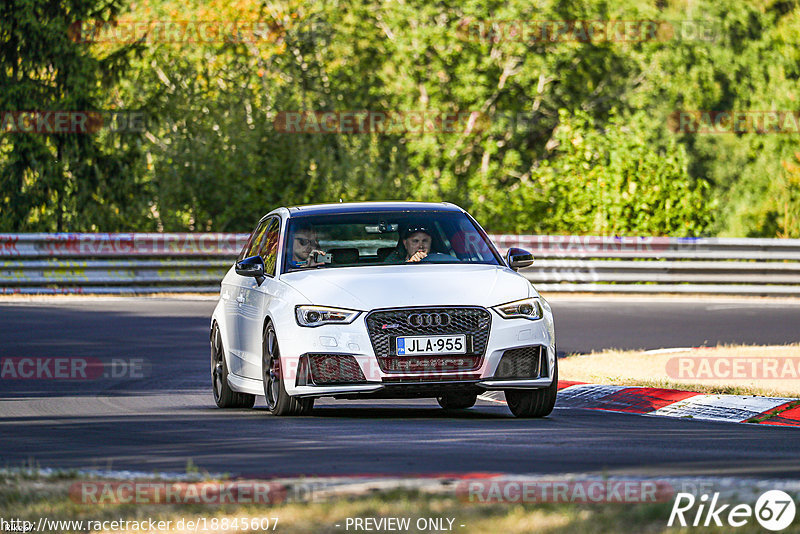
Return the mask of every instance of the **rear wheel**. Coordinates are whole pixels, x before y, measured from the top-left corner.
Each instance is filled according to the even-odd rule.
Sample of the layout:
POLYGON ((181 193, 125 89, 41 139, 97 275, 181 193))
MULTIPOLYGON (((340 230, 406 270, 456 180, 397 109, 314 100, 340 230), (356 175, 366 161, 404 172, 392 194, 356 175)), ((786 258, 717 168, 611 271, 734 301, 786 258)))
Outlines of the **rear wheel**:
POLYGON ((228 383, 228 370, 221 338, 218 326, 215 324, 212 331, 211 354, 211 373, 213 394, 216 405, 220 408, 253 408, 255 401, 255 395, 233 391, 228 383))
POLYGON ((505 390, 505 395, 508 406, 514 416, 523 418, 544 417, 550 414, 554 407, 556 401, 558 386, 558 377, 557 358, 554 365, 553 381, 551 385, 546 388, 530 390, 505 390))
POLYGON ((476 402, 477 398, 477 394, 462 393, 460 394, 449 393, 451 394, 446 394, 437 398, 438 404, 444 409, 449 410, 466 409, 472 407, 476 402))
POLYGON ((272 414, 278 416, 307 415, 313 410, 314 398, 303 399, 290 396, 286 391, 284 385, 280 354, 274 327, 270 322, 264 330, 262 349, 262 375, 267 406, 272 414))

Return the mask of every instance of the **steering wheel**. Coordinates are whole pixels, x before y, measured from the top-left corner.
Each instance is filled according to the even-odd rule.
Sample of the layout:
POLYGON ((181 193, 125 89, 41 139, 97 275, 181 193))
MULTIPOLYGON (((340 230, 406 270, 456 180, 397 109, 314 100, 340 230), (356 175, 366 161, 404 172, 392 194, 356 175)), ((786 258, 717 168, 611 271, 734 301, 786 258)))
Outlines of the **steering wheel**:
POLYGON ((425 258, 419 261, 424 262, 437 263, 446 262, 450 262, 456 259, 452 256, 447 254, 436 252, 429 253, 425 258))

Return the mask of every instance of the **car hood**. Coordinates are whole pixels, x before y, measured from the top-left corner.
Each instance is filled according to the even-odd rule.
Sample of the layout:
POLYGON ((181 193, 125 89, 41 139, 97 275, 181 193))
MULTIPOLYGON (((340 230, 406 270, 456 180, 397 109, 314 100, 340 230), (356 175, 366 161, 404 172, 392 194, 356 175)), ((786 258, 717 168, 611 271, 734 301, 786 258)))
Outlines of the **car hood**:
POLYGON ((348 267, 312 270, 283 274, 281 280, 297 290, 313 304, 340 307, 365 311, 380 308, 449 305, 476 305, 488 307, 528 297, 535 294, 535 290, 525 278, 507 268, 487 265, 413 265, 348 267))

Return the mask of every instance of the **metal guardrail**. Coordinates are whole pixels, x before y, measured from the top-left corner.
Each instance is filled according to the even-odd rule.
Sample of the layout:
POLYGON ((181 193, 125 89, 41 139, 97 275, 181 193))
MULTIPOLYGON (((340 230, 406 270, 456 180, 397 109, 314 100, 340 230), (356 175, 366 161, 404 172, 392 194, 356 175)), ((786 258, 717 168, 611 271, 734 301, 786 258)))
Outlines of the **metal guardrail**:
MULTIPOLYGON (((504 253, 511 246, 530 250, 536 259, 534 266, 520 271, 543 292, 704 293, 766 295, 800 295, 800 239, 757 239, 494 235, 492 239, 504 253)), ((116 233, 112 234, 0 234, 0 294, 110 293, 217 292, 219 282, 246 241, 249 234, 193 233, 116 233)))

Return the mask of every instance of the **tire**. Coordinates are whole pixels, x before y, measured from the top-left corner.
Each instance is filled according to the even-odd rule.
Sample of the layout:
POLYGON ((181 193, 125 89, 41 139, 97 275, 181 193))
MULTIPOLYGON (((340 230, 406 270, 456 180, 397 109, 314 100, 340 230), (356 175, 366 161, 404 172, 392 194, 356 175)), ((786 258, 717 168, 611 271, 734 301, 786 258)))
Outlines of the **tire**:
POLYGON ((290 396, 285 390, 281 365, 280 353, 274 327, 270 321, 264 330, 262 346, 262 377, 267 407, 273 415, 280 416, 308 415, 313 409, 314 399, 303 399, 290 396))
POLYGON ((467 409, 473 406, 476 402, 477 398, 477 394, 472 394, 466 393, 456 394, 451 393, 436 398, 438 403, 444 410, 454 410, 467 409))
POLYGON ((220 333, 217 324, 215 324, 212 331, 211 354, 211 367, 212 391, 216 405, 220 408, 252 408, 255 403, 255 395, 233 391, 228 383, 228 369, 220 333))
POLYGON ((505 390, 505 395, 508 406, 514 416, 521 418, 537 418, 544 417, 550 414, 554 407, 556 400, 558 388, 558 373, 557 358, 555 359, 553 381, 551 385, 546 388, 530 390, 505 390))

